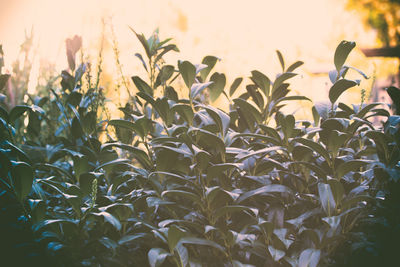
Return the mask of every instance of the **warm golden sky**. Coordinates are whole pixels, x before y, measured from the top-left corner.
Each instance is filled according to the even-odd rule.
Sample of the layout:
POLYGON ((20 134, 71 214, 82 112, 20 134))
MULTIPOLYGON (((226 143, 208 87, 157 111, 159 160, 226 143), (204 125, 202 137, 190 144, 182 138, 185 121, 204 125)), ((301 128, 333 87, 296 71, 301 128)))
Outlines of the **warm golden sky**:
MULTIPOLYGON (((181 52, 175 59, 187 59, 199 64, 202 57, 209 54, 218 56, 222 59, 218 67, 220 71, 227 72, 228 82, 233 80, 237 76, 248 76, 251 70, 258 69, 273 77, 280 70, 274 50, 279 49, 289 61, 302 60, 306 62, 302 72, 303 76, 298 78, 296 89, 316 100, 326 98, 328 87, 327 76, 309 81, 309 72, 329 71, 333 66, 332 60, 335 47, 343 39, 356 41, 358 46, 374 46, 375 32, 365 29, 354 11, 345 10, 345 0, 249 0, 245 1, 211 0, 194 1, 190 0, 96 0, 71 0, 67 1, 51 0, 0 0, 0 41, 3 45, 6 55, 6 59, 15 58, 20 44, 24 37, 24 30, 34 25, 35 43, 40 56, 57 63, 58 68, 66 67, 64 42, 65 38, 76 34, 83 35, 84 46, 89 50, 98 46, 101 27, 101 17, 112 18, 121 51, 121 58, 126 76, 132 76, 140 66, 133 54, 141 49, 133 34, 129 30, 128 25, 133 27, 136 31, 148 35, 159 26, 161 38, 173 37, 181 52)), ((351 59, 356 64, 363 62, 363 66, 357 65, 367 72, 372 72, 371 59, 366 65, 366 60, 358 50, 351 59)))

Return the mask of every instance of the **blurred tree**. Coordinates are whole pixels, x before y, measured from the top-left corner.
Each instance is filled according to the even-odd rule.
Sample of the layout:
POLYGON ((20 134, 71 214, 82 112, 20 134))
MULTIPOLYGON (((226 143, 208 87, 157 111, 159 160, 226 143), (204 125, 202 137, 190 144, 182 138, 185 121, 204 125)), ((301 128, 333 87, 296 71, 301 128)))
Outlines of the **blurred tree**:
POLYGON ((348 0, 348 7, 351 9, 356 9, 361 10, 365 21, 368 24, 373 28, 377 30, 378 38, 382 45, 387 46, 395 46, 400 45, 400 0, 348 0))

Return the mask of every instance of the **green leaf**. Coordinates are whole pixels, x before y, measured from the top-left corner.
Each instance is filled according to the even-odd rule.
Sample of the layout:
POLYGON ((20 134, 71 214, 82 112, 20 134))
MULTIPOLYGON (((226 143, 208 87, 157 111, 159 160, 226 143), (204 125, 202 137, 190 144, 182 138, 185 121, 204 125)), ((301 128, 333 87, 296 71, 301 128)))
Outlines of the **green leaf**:
POLYGON ((372 163, 374 162, 370 160, 349 160, 351 161, 346 161, 339 165, 336 169, 337 177, 340 179, 346 174, 351 171, 359 171, 360 168, 372 163))
POLYGON ((150 207, 156 207, 162 205, 171 205, 176 203, 174 202, 166 201, 156 197, 147 197, 146 200, 147 206, 150 207))
POLYGON ((148 257, 149 265, 152 267, 160 267, 167 257, 171 255, 170 253, 169 253, 165 250, 161 248, 151 248, 148 253, 148 257))
POLYGON ((20 202, 21 201, 30 193, 32 187, 34 176, 33 170, 32 170, 31 166, 24 162, 12 162, 12 171, 11 169, 12 177, 13 187, 18 198, 20 202))
POLYGON ((246 118, 254 122, 261 123, 262 119, 261 113, 257 110, 258 109, 246 101, 240 98, 238 98, 233 100, 235 104, 236 105, 242 110, 246 118))
POLYGON ((18 105, 14 107, 13 107, 9 114, 10 123, 11 122, 13 122, 21 116, 27 111, 30 111, 31 109, 31 107, 26 105, 18 105))
POLYGON ((276 50, 277 55, 279 59, 282 69, 283 73, 285 70, 285 65, 283 57, 280 51, 278 50, 276 50))
POLYGON ((141 35, 140 35, 135 32, 133 28, 129 27, 135 34, 138 39, 141 43, 144 48, 146 53, 149 59, 152 56, 150 52, 150 48, 147 41, 142 33, 141 35))
POLYGON ((142 63, 144 68, 145 68, 146 71, 148 71, 147 66, 141 54, 139 53, 135 53, 135 56, 139 58, 139 59, 142 63))
POLYGON ((32 230, 35 232, 36 232, 42 228, 45 227, 49 226, 53 224, 68 225, 76 229, 77 229, 77 225, 79 221, 80 220, 66 219, 50 219, 52 220, 47 220, 41 221, 38 223, 32 226, 32 230))
POLYGON ((340 215, 338 216, 334 216, 326 217, 322 218, 323 221, 327 223, 330 227, 332 231, 336 231, 338 227, 340 224, 341 220, 341 216, 340 215))
POLYGON ((243 78, 241 77, 239 77, 235 79, 230 88, 229 92, 229 96, 232 96, 242 82, 243 80, 243 78))
POLYGON ((78 177, 82 174, 87 172, 90 171, 91 167, 89 164, 89 160, 87 156, 75 156, 73 157, 74 167, 74 173, 76 177, 78 177))
POLYGON ((0 105, 0 118, 4 119, 6 122, 9 122, 9 115, 7 111, 2 107, 0 105))
POLYGON ((210 240, 200 238, 192 237, 183 237, 180 241, 180 243, 185 244, 199 245, 208 246, 215 248, 219 250, 224 254, 226 254, 225 250, 222 246, 217 243, 210 240))
POLYGON ((329 184, 335 200, 335 202, 337 205, 338 206, 341 202, 344 196, 345 191, 343 186, 341 182, 335 179, 329 179, 328 181, 328 185, 329 184))
POLYGON ((265 135, 261 134, 243 133, 236 133, 232 138, 232 139, 236 139, 242 137, 253 138, 256 140, 261 140, 271 144, 275 146, 279 146, 282 145, 280 138, 279 140, 278 140, 272 137, 265 135))
POLYGON ((169 248, 171 252, 174 250, 180 239, 187 235, 186 234, 186 233, 175 225, 171 225, 168 230, 168 242, 169 248))
POLYGON ((277 262, 285 256, 285 252, 281 250, 276 249, 272 246, 270 246, 272 245, 268 246, 268 249, 271 255, 274 260, 275 261, 277 262))
POLYGON ((282 150, 282 147, 278 146, 274 146, 272 147, 268 147, 264 148, 254 151, 247 151, 247 153, 244 153, 240 155, 238 155, 235 157, 239 160, 237 161, 242 161, 250 157, 261 154, 265 154, 264 156, 269 153, 279 151, 277 150, 282 150))
POLYGON ((210 86, 213 82, 208 82, 204 83, 194 83, 191 87, 190 93, 190 97, 191 99, 195 99, 204 89, 210 86))
POLYGON ((286 72, 282 74, 277 78, 276 79, 273 84, 272 91, 273 92, 280 87, 283 83, 284 82, 289 79, 297 75, 296 73, 286 72))
POLYGON ((196 74, 196 69, 194 65, 188 61, 184 61, 182 62, 178 62, 178 68, 185 83, 187 87, 188 88, 192 88, 192 84, 194 83, 196 74))
POLYGON ((258 86, 252 85, 254 84, 250 84, 246 86, 246 89, 249 96, 251 96, 251 97, 254 102, 258 107, 259 109, 263 110, 264 106, 264 99, 262 95, 259 91, 257 87, 258 86))
POLYGON ((397 115, 400 115, 400 89, 393 86, 391 86, 386 89, 386 90, 392 100, 395 111, 397 115))
POLYGON ((322 145, 311 140, 306 139, 302 138, 296 138, 295 141, 304 145, 310 148, 314 151, 321 155, 321 156, 325 158, 329 165, 331 163, 331 159, 330 158, 329 153, 322 145))
POLYGON ((287 72, 292 72, 297 68, 304 64, 304 62, 300 61, 298 61, 294 63, 290 66, 288 68, 286 71, 287 72))
POLYGON ((203 58, 202 63, 203 64, 207 65, 207 67, 201 70, 200 73, 200 74, 202 81, 205 81, 210 72, 217 62, 220 59, 214 56, 207 56, 203 58))
POLYGON ((106 143, 101 146, 101 150, 105 150, 106 148, 113 147, 117 147, 121 149, 127 150, 132 153, 134 158, 145 168, 147 169, 151 169, 153 167, 153 163, 146 152, 141 149, 137 147, 118 142, 116 143, 106 143))
POLYGON ((149 118, 142 117, 133 122, 126 120, 120 119, 116 119, 108 121, 108 125, 114 126, 115 127, 119 127, 130 130, 138 135, 142 139, 147 136, 152 124, 152 122, 149 118))
POLYGON ((179 103, 174 105, 173 105, 171 109, 179 114, 179 116, 183 118, 188 124, 190 127, 193 123, 194 113, 192 107, 188 105, 179 103))
POLYGON ((189 255, 188 250, 182 243, 178 243, 176 246, 175 250, 177 253, 179 257, 179 266, 185 267, 188 266, 189 262, 189 255))
POLYGON ((298 229, 303 225, 304 221, 313 216, 319 213, 320 212, 319 208, 315 209, 312 210, 308 211, 307 211, 303 213, 299 216, 295 218, 289 220, 285 220, 287 221, 285 222, 293 225, 298 229))
POLYGON ((190 200, 199 204, 200 206, 202 203, 202 202, 199 196, 191 192, 180 190, 165 190, 167 191, 163 191, 161 195, 162 197, 169 196, 179 197, 188 200, 190 200))
POLYGON ((168 99, 164 97, 162 98, 157 98, 154 104, 154 108, 155 108, 162 119, 165 125, 170 126, 172 122, 173 118, 173 114, 171 112, 168 100, 168 99))
POLYGON ((216 222, 219 218, 228 214, 245 211, 251 212, 254 216, 257 216, 258 214, 258 210, 254 208, 251 208, 247 206, 235 205, 229 205, 220 208, 214 212, 214 219, 216 222))
POLYGON ((126 235, 119 239, 118 241, 118 245, 123 245, 131 242, 134 241, 136 242, 136 240, 144 237, 148 234, 145 233, 139 233, 131 235, 126 235))
POLYGON ((89 173, 84 173, 79 176, 79 186, 85 196, 89 196, 91 194, 92 190, 92 183, 95 178, 96 180, 96 176, 95 173, 91 172, 87 172, 89 173))
POLYGON ((153 96, 154 95, 153 90, 147 83, 138 76, 133 76, 131 77, 135 85, 139 91, 147 94, 151 96, 153 96))
POLYGON ((334 62, 337 72, 340 72, 348 56, 351 51, 356 45, 356 43, 343 40, 338 46, 335 51, 334 58, 334 62))
POLYGON ((154 61, 154 63, 157 63, 164 55, 170 51, 172 51, 179 52, 179 51, 178 47, 174 44, 171 44, 164 46, 158 49, 162 49, 163 51, 157 55, 157 56, 154 61))
POLYGON ((157 76, 156 80, 155 87, 157 87, 162 84, 165 84, 167 80, 171 78, 174 72, 174 66, 170 65, 164 65, 161 69, 157 76))
POLYGON ((329 98, 331 103, 335 103, 342 93, 351 88, 357 85, 359 85, 360 84, 356 81, 344 79, 340 79, 330 88, 329 93, 329 98))
POLYGON ((219 131, 223 134, 225 135, 227 132, 229 127, 230 121, 230 117, 226 113, 219 109, 212 107, 213 106, 199 105, 203 108, 207 111, 207 112, 212 118, 218 127, 219 131))
POLYGON ((96 216, 102 216, 106 222, 107 221, 109 223, 119 231, 121 230, 121 224, 119 220, 111 214, 105 211, 101 211, 103 212, 95 213, 90 213, 96 216))
POLYGON ((299 258, 299 263, 298 267, 317 267, 319 260, 320 260, 321 252, 320 250, 314 249, 309 248, 302 251, 299 258))
POLYGON ((218 153, 222 155, 225 153, 225 144, 223 140, 215 134, 203 129, 195 128, 193 128, 189 131, 195 133, 197 142, 197 144, 209 153, 218 153))
POLYGON ((119 158, 119 159, 112 160, 104 163, 100 165, 95 168, 95 171, 100 169, 103 168, 109 167, 112 166, 120 165, 125 164, 131 162, 130 160, 126 159, 119 158))
POLYGON ((318 189, 320 201, 323 208, 327 215, 329 216, 333 215, 334 211, 335 211, 336 205, 335 201, 331 188, 329 184, 322 183, 318 183, 318 189))
POLYGON ((270 86, 271 82, 269 78, 267 76, 260 72, 256 70, 254 70, 250 73, 252 74, 251 79, 261 90, 266 97, 269 96, 270 90, 270 86))
POLYGON ((216 72, 210 77, 210 81, 213 82, 212 84, 208 86, 209 90, 209 95, 211 102, 213 102, 218 99, 218 98, 223 91, 226 84, 226 79, 225 74, 216 72))
POLYGON ((228 170, 239 168, 239 164, 231 163, 222 163, 218 164, 215 164, 209 167, 208 166, 207 173, 208 179, 220 177, 222 173, 228 170))
POLYGON ((270 112, 274 110, 278 105, 280 103, 284 101, 304 100, 312 102, 312 100, 304 96, 285 96, 287 97, 282 97, 276 100, 272 101, 269 107, 269 110, 270 112))
POLYGON ((249 198, 254 196, 272 193, 292 193, 291 189, 289 187, 282 185, 274 184, 270 184, 272 185, 267 185, 254 190, 249 191, 243 194, 237 199, 237 203, 243 202, 245 200, 249 198))

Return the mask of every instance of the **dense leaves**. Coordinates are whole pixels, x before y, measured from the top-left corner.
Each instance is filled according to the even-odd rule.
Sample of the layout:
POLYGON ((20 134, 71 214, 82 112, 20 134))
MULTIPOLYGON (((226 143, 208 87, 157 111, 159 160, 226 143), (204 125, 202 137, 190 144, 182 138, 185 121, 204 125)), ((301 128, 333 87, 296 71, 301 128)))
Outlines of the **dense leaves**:
MULTIPOLYGON (((81 81, 85 72, 84 63, 73 73, 63 71, 60 89, 54 88, 48 98, 49 104, 40 106, 31 102, 1 112, 2 137, 0 154, 1 174, 1 199, 6 197, 14 199, 5 206, 17 205, 35 241, 58 266, 301 266, 318 266, 332 263, 332 254, 359 220, 365 217, 365 207, 377 194, 378 174, 388 177, 398 170, 399 147, 394 138, 399 136, 399 118, 391 116, 382 129, 367 120, 372 116, 385 114, 377 108, 379 104, 364 104, 349 106, 338 102, 339 96, 358 82, 345 79, 344 62, 355 44, 342 41, 335 53, 335 67, 327 110, 316 104, 313 109, 314 121, 298 121, 293 114, 283 114, 282 107, 293 101, 310 101, 307 97, 290 95, 289 80, 296 76, 295 69, 303 64, 296 61, 287 68, 282 53, 277 52, 283 72, 274 80, 257 70, 252 71, 248 84, 242 87, 243 78, 235 79, 226 93, 226 75, 212 71, 219 58, 206 56, 199 65, 180 60, 176 66, 166 65, 162 57, 170 51, 177 51, 176 45, 167 44, 171 39, 160 41, 157 30, 150 38, 135 33, 143 47, 147 58, 137 54, 149 78, 131 77, 138 92, 131 96, 127 105, 120 108, 125 117, 100 121, 91 90, 83 90, 81 81), (231 104, 228 111, 207 105, 225 95, 231 104), (42 140, 37 133, 44 127, 49 138, 42 140), (28 119, 28 125, 18 123, 25 115, 28 119), (184 88, 176 88, 175 80, 180 80, 184 88), (20 128, 15 134, 14 127, 20 128)), ((70 56, 70 71, 75 69, 75 58, 70 56)))

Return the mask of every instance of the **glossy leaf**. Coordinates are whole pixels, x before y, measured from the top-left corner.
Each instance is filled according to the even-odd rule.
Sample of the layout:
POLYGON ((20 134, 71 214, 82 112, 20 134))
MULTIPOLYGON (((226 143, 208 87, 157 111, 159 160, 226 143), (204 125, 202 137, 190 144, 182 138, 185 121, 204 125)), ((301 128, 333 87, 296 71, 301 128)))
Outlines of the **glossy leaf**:
POLYGON ((200 73, 200 74, 202 81, 206 81, 207 77, 212 69, 215 65, 220 59, 214 56, 207 56, 203 58, 202 63, 203 64, 207 65, 207 67, 201 70, 200 73))
POLYGON ((342 93, 351 88, 359 84, 357 81, 348 80, 344 79, 340 79, 330 88, 329 93, 329 98, 331 103, 335 103, 342 93))
POLYGON ((336 49, 334 56, 334 62, 337 72, 341 72, 340 71, 348 56, 351 51, 356 45, 356 42, 342 41, 338 46, 336 49))
POLYGON ((336 203, 330 186, 329 184, 322 183, 318 183, 318 191, 321 204, 326 214, 329 216, 333 215, 336 207, 336 203))
POLYGON ((34 177, 34 174, 32 168, 27 163, 23 162, 13 162, 12 167, 11 174, 12 172, 12 179, 13 187, 18 198, 20 202, 21 201, 31 192, 32 185, 34 177))
POLYGON ((225 74, 216 72, 210 77, 210 82, 214 82, 208 86, 209 95, 211 102, 213 102, 217 100, 220 95, 224 90, 224 88, 226 84, 226 79, 225 74))
POLYGON ((195 80, 196 70, 195 66, 191 63, 187 61, 182 61, 184 62, 178 62, 178 68, 183 79, 187 87, 188 88, 192 88, 192 86, 195 80))
POLYGON ((243 80, 243 78, 239 77, 240 78, 236 78, 232 84, 229 91, 229 95, 232 96, 240 85, 243 80))

